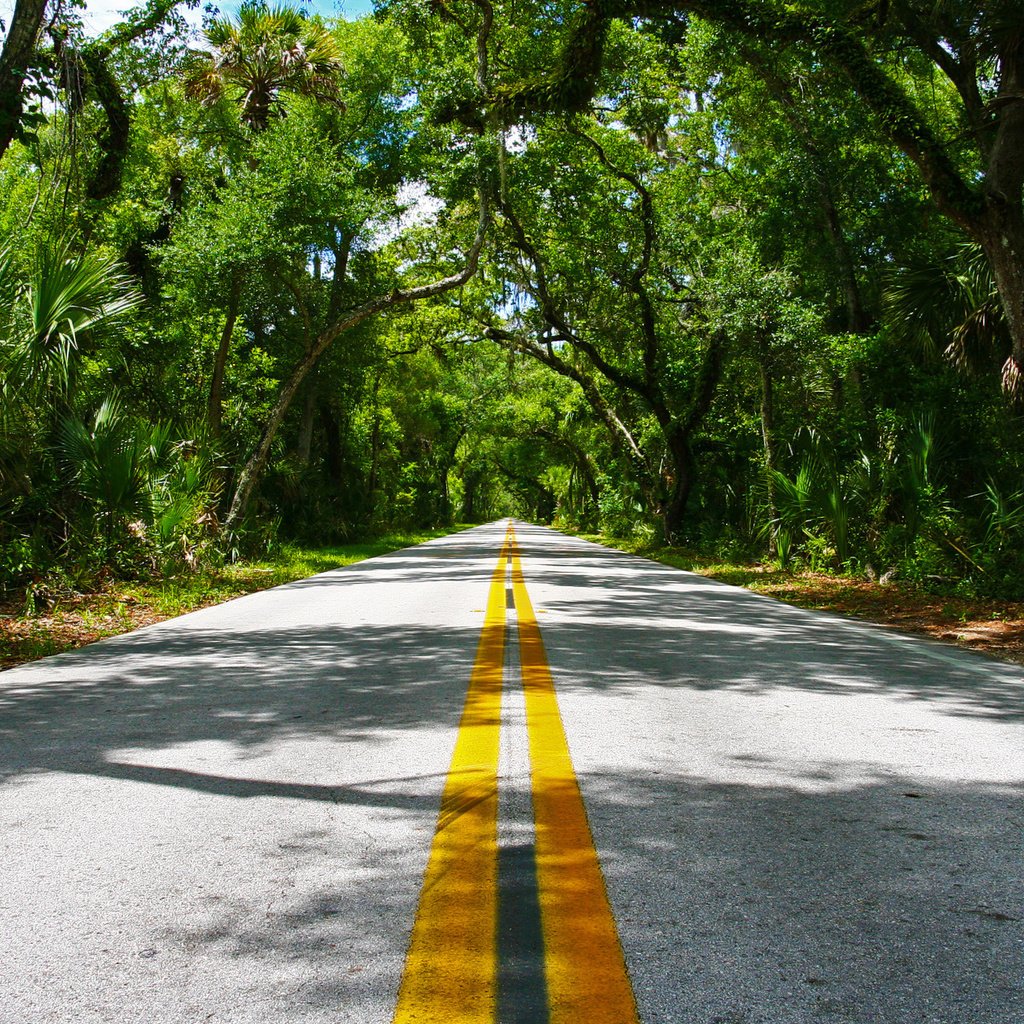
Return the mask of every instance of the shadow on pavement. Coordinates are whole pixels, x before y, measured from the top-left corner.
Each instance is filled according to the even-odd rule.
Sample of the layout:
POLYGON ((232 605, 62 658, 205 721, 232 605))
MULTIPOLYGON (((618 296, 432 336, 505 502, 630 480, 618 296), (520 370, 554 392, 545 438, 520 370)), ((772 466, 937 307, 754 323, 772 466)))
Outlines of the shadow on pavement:
MULTIPOLYGON (((722 782, 687 774, 684 750, 672 770, 588 773, 580 780, 645 1024, 799 1024, 828 1021, 897 1024, 1019 1024, 1024 1018, 1024 908, 1020 843, 1024 809, 1021 788, 958 780, 927 785, 900 772, 851 775, 849 763, 817 763, 790 785, 722 782)), ((277 592, 324 600, 310 620, 269 628, 246 616, 259 600, 214 611, 241 624, 232 632, 199 614, 0 677, 0 775, 13 785, 22 773, 72 772, 242 799, 264 797, 317 802, 327 810, 370 807, 431 822, 439 799, 440 775, 395 775, 384 762, 371 780, 252 778, 144 763, 147 754, 206 740, 230 745, 239 764, 292 739, 364 740, 458 722, 479 630, 424 623, 390 627, 337 619, 331 596, 360 585, 386 592, 402 582, 486 584, 497 551, 492 533, 414 549, 289 585, 277 592)), ((756 697, 782 688, 835 695, 894 694, 947 714, 1003 724, 1024 719, 1024 691, 1018 669, 957 652, 939 661, 916 642, 905 644, 684 573, 522 527, 519 532, 527 585, 542 584, 541 626, 560 692, 606 694, 656 686, 683 705, 694 692, 727 690, 756 697)), ((163 937, 193 971, 201 953, 206 976, 181 990, 200 993, 218 964, 240 964, 246 978, 268 977, 269 1001, 238 1020, 378 1020, 394 999, 395 964, 412 921, 398 920, 416 896, 422 864, 405 855, 386 856, 343 815, 317 830, 296 831, 273 851, 246 836, 263 876, 274 879, 280 861, 279 898, 256 907, 244 887, 195 895, 196 905, 163 937), (292 895, 296 872, 308 872, 303 897, 292 895)), ((735 750, 735 762, 756 769, 758 756, 735 750)))
MULTIPOLYGON (((898 1024, 1017 1024, 1024 1019, 1024 915, 1018 852, 1006 832, 1024 816, 1024 795, 995 787, 950 784, 922 790, 918 781, 894 775, 845 790, 810 794, 781 787, 727 786, 683 775, 644 776, 628 773, 583 778, 589 813, 644 1024, 820 1024, 827 1021, 898 1024), (949 832, 950 817, 961 823, 949 832)), ((269 971, 283 962, 304 967, 300 1004, 289 1003, 288 1020, 319 1020, 321 1011, 340 1012, 345 1020, 379 1020, 395 996, 376 960, 402 954, 393 929, 406 865, 375 863, 354 881, 323 879, 322 892, 314 899, 281 902, 271 913, 256 915, 243 903, 215 906, 204 926, 172 929, 166 943, 269 971), (348 968, 331 970, 336 951, 345 951, 348 968)), ((310 859, 328 864, 336 837, 300 838, 310 859)))

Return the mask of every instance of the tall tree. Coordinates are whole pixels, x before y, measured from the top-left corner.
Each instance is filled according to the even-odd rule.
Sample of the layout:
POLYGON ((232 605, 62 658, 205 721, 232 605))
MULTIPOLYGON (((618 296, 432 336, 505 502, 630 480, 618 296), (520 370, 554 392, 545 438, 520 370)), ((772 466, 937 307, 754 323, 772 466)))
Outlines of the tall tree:
POLYGON ((876 7, 833 2, 814 10, 783 5, 770 0, 606 0, 584 6, 572 20, 555 68, 537 78, 506 84, 500 96, 508 119, 533 108, 583 109, 595 95, 610 22, 617 18, 677 26, 693 15, 723 25, 747 38, 800 49, 808 61, 825 61, 843 73, 885 137, 906 154, 917 168, 936 207, 981 246, 991 266, 1012 341, 1012 351, 1003 369, 1003 386, 1013 394, 1024 393, 1024 105, 1024 30, 1017 0, 999 0, 981 7, 966 0, 936 5, 924 0, 901 0, 876 7), (946 88, 919 88, 922 67, 945 78, 946 88))
POLYGON ((298 9, 282 5, 271 7, 260 1, 242 4, 236 19, 218 18, 211 22, 205 34, 212 51, 194 54, 186 80, 187 93, 209 105, 226 98, 239 104, 243 119, 256 133, 265 131, 272 116, 282 111, 282 94, 290 92, 311 97, 322 102, 340 103, 340 78, 343 68, 337 43, 322 23, 304 16, 298 9))
POLYGON ((17 0, 0 56, 0 159, 20 131, 24 110, 25 85, 45 19, 47 0, 17 0))

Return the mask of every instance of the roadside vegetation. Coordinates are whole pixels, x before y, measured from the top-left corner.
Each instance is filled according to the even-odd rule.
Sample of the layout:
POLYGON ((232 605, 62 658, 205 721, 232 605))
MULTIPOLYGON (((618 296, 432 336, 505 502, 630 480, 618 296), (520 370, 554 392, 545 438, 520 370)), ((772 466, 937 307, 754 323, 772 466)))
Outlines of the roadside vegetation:
POLYGON ((773 1, 506 4, 489 0, 381 0, 373 18, 324 20, 292 7, 249 2, 192 30, 184 3, 148 0, 102 34, 89 33, 75 3, 17 0, 0 55, 0 595, 5 643, 96 593, 108 624, 233 593, 277 574, 281 553, 513 515, 720 564, 766 566, 754 584, 808 591, 842 578, 864 591, 943 601, 965 622, 1010 613, 1024 596, 1024 164, 1024 121, 1017 115, 1024 62, 1018 3, 902 0, 874 6, 828 1, 806 11, 773 1))

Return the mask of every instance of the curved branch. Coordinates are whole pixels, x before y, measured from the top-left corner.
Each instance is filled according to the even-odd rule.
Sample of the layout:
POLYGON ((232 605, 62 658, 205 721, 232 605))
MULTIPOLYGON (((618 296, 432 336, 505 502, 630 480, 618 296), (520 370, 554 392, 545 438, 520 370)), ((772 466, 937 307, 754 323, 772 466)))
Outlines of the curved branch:
POLYGON ((608 380, 624 389, 633 391, 646 397, 648 392, 647 382, 608 362, 594 345, 576 333, 567 321, 551 295, 541 255, 529 239, 522 224, 506 200, 501 200, 500 205, 501 211, 512 229, 515 245, 529 260, 533 266, 537 281, 536 294, 544 321, 555 329, 563 340, 585 355, 608 380))
POLYGON ((470 280, 477 271, 481 251, 491 220, 491 209, 485 191, 481 189, 479 197, 479 215, 475 236, 466 257, 464 265, 458 272, 427 284, 378 295, 340 317, 320 334, 294 368, 282 386, 256 448, 240 474, 224 525, 230 531, 244 515, 256 483, 266 465, 274 439, 300 385, 322 355, 337 337, 386 309, 431 298, 461 286, 470 280))
POLYGON ((643 358, 645 378, 648 391, 652 396, 658 387, 656 378, 657 368, 658 336, 653 304, 644 282, 649 271, 656 238, 656 222, 652 195, 639 176, 615 165, 598 141, 570 124, 570 132, 588 143, 595 151, 600 162, 612 175, 629 184, 637 193, 641 200, 639 212, 643 233, 643 244, 641 258, 630 279, 630 288, 637 297, 640 306, 642 335, 644 340, 643 358))

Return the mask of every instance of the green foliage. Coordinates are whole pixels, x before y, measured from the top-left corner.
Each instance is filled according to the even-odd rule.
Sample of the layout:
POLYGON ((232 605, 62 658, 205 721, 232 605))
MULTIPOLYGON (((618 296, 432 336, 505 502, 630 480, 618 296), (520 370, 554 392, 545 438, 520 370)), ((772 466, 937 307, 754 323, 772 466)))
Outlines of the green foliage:
MULTIPOLYGON (((989 259, 929 212, 935 193, 893 132, 941 150, 938 170, 979 182, 979 152, 956 89, 920 47, 898 7, 869 32, 866 20, 732 2, 610 20, 601 4, 417 2, 381 4, 377 18, 323 23, 292 8, 250 4, 209 24, 208 50, 185 58, 168 21, 138 35, 115 29, 109 65, 129 118, 120 187, 104 200, 88 199, 87 181, 110 147, 108 112, 93 89, 49 82, 55 105, 0 165, 0 585, 28 587, 41 607, 54 574, 201 575, 248 554, 402 528, 410 530, 507 515, 608 532, 645 547, 665 536, 703 550, 768 553, 783 566, 898 574, 920 584, 1017 594, 1022 576, 1024 438, 1018 413, 1001 400, 991 374, 1010 348, 989 259), (369 299, 449 274, 463 264, 482 182, 495 214, 477 276, 456 292, 366 320, 310 358, 318 340, 369 299), (265 436, 270 448, 245 521, 227 537, 218 530, 246 462, 265 436), (765 33, 752 35, 741 13, 752 11, 765 33)), ((969 23, 951 15, 946 32, 988 54, 1011 30, 988 9, 969 23)), ((991 104, 997 67, 989 62, 979 86, 994 130, 1004 108, 991 104)))
POLYGON ((76 252, 70 241, 66 240, 41 248, 28 275, 22 273, 9 246, 0 250, 0 351, 5 377, 4 389, 67 389, 73 361, 80 356, 95 329, 106 327, 139 304, 141 297, 115 258, 94 252, 76 252))
POLYGON ((273 115, 282 113, 282 93, 292 92, 313 97, 322 102, 340 103, 339 77, 342 66, 337 44, 323 24, 314 19, 308 19, 296 8, 281 5, 272 7, 258 0, 252 0, 240 6, 237 19, 215 18, 208 24, 205 35, 212 52, 194 53, 186 78, 186 92, 209 106, 226 99, 239 104, 243 120, 256 132, 265 131, 273 115))
POLYGON ((104 401, 89 422, 68 418, 62 424, 59 441, 59 455, 69 472, 71 486, 83 501, 77 519, 78 541, 98 544, 96 552, 102 564, 117 564, 125 570, 140 563, 164 572, 182 564, 194 568, 211 549, 217 486, 216 475, 208 455, 192 440, 173 440, 169 424, 150 424, 129 417, 114 396, 104 401))

